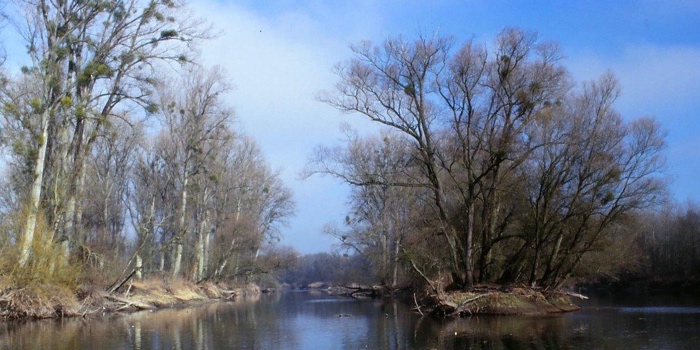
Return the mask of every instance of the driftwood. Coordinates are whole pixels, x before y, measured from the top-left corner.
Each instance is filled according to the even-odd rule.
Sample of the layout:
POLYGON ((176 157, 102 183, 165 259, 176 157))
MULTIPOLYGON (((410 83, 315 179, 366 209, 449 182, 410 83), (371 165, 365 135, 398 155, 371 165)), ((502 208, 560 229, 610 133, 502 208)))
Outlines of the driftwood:
POLYGON ((148 310, 157 309, 154 305, 136 300, 125 298, 118 297, 113 295, 107 295, 106 298, 116 302, 125 304, 117 310, 121 310, 132 306, 138 309, 143 310, 148 310))
POLYGON ((557 293, 573 297, 583 300, 587 300, 590 299, 586 296, 578 293, 565 291, 559 291, 557 293))
POLYGON ((116 282, 107 290, 109 294, 113 293, 122 286, 134 276, 138 270, 135 267, 128 275, 122 279, 116 282))
POLYGON ((374 298, 382 295, 388 291, 387 287, 383 286, 364 286, 359 285, 355 286, 340 286, 345 289, 350 290, 350 292, 340 294, 345 295, 355 298, 361 298, 362 296, 366 296, 374 298))
POLYGON ((220 290, 220 293, 226 295, 224 299, 229 300, 234 298, 238 293, 238 291, 234 290, 222 290, 224 289, 220 290))
POLYGON ((469 304, 483 297, 490 296, 496 294, 495 292, 492 292, 488 293, 480 294, 476 296, 463 301, 457 306, 453 312, 448 315, 450 316, 456 316, 461 314, 469 304))

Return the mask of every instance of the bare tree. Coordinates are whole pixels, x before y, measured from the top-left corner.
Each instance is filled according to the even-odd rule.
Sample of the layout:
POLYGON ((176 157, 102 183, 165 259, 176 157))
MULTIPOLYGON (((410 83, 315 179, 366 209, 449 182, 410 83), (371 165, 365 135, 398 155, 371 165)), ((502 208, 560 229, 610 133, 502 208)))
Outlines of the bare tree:
MULTIPOLYGON (((233 111, 222 102, 221 96, 230 89, 224 81, 224 77, 220 69, 204 71, 195 67, 187 68, 181 79, 164 83, 159 89, 167 133, 172 139, 170 157, 166 159, 171 169, 176 172, 179 181, 180 205, 177 226, 178 231, 174 237, 175 251, 173 257, 172 273, 176 276, 180 274, 183 255, 183 244, 187 238, 189 225, 186 219, 188 215, 191 183, 197 176, 201 179, 197 185, 199 200, 193 205, 206 207, 194 209, 199 216, 206 215, 209 194, 209 190, 206 180, 207 163, 211 158, 215 160, 217 152, 222 152, 222 144, 226 144, 233 136, 229 126, 234 115, 233 111)), ((198 254, 203 254, 203 238, 198 238, 198 254)), ((199 217, 205 224, 208 219, 199 217)), ((197 233, 203 234, 202 230, 197 233)))
POLYGON ((541 107, 566 90, 566 73, 556 63, 558 57, 555 45, 538 44, 536 35, 513 29, 506 29, 498 36, 493 57, 489 57, 487 50, 468 43, 454 56, 451 38, 420 37, 413 42, 390 38, 380 47, 373 47, 368 41, 352 47, 355 58, 337 67, 337 73, 341 79, 335 92, 324 95, 320 99, 344 111, 360 113, 372 120, 401 132, 411 139, 422 177, 414 180, 413 186, 423 186, 432 192, 431 206, 439 219, 439 232, 449 248, 454 284, 469 288, 474 280, 474 233, 476 202, 482 200, 482 256, 487 257, 492 246, 500 210, 498 206, 502 178, 522 161, 527 149, 519 135, 541 107), (459 204, 464 212, 456 213, 447 194, 451 187, 460 195, 459 204))
MULTIPOLYGON (((380 186, 422 189, 414 192, 415 206, 432 215, 432 220, 424 214, 413 226, 415 232, 441 237, 453 285, 467 289, 475 282, 499 280, 503 282, 527 281, 533 285, 557 286, 575 271, 583 259, 609 237, 623 237, 619 228, 636 210, 652 205, 663 192, 664 182, 658 175, 663 167, 663 134, 655 121, 646 117, 625 124, 612 106, 620 90, 611 74, 576 91, 563 65, 558 45, 540 40, 535 34, 509 27, 499 34, 491 51, 470 41, 454 51, 451 38, 421 37, 411 42, 401 38, 388 40, 378 47, 366 42, 351 47, 355 57, 335 67, 340 80, 334 91, 323 94, 321 100, 343 111, 359 114, 401 134, 411 145, 410 159, 392 172, 402 174, 401 180, 381 174, 369 158, 347 146, 339 151, 320 148, 312 160, 315 171, 332 174, 359 188, 354 192, 366 201, 380 186)), ((440 262, 420 257, 431 253, 411 251, 412 261, 440 270, 440 262)), ((423 246, 419 238, 411 237, 416 247, 423 246)))
POLYGON ((323 174, 335 177, 353 186, 350 202, 351 214, 347 216, 343 228, 330 225, 325 228, 325 232, 339 239, 342 247, 363 255, 372 262, 375 273, 383 284, 394 286, 398 285, 399 262, 401 241, 409 229, 409 208, 416 202, 416 197, 410 194, 408 184, 414 183, 407 172, 411 167, 413 156, 410 144, 405 140, 404 136, 393 131, 383 131, 376 137, 369 136, 362 138, 348 127, 343 127, 346 138, 344 145, 334 148, 320 146, 316 148, 302 175, 306 177, 316 174, 323 174))
POLYGON ((106 127, 103 135, 98 136, 93 147, 93 151, 88 159, 84 189, 86 195, 82 200, 81 207, 85 208, 82 213, 83 231, 79 241, 84 243, 82 250, 99 248, 100 252, 116 258, 124 253, 127 241, 125 226, 127 222, 127 215, 130 186, 130 178, 135 164, 137 147, 142 142, 143 134, 143 124, 132 125, 127 121, 118 120, 106 127))

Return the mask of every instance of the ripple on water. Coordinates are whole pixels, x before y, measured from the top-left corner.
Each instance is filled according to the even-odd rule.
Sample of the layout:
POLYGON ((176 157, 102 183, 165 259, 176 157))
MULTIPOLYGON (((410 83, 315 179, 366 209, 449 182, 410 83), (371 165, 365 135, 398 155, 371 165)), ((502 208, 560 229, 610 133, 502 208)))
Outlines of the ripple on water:
POLYGON ((659 314, 700 314, 700 307, 623 307, 618 309, 625 313, 636 313, 659 314))

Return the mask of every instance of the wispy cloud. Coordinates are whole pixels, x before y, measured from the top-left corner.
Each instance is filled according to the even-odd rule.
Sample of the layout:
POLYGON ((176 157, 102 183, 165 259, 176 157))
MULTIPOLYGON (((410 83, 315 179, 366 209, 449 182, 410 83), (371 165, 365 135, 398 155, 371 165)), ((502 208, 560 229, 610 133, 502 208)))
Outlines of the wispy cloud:
MULTIPOLYGON (((336 62, 347 58, 349 43, 357 40, 374 26, 373 22, 365 20, 363 25, 350 25, 360 14, 358 7, 345 13, 333 13, 330 8, 312 2, 312 8, 294 9, 264 16, 233 4, 214 4, 203 1, 194 3, 195 11, 213 24, 223 34, 202 46, 202 57, 206 63, 224 66, 236 88, 231 95, 230 101, 237 111, 242 127, 257 140, 273 168, 281 168, 281 178, 294 190, 299 211, 282 243, 304 240, 309 244, 299 248, 308 252, 326 250, 332 241, 329 237, 322 236, 321 229, 324 222, 343 216, 347 189, 328 179, 312 178, 301 182, 298 175, 315 145, 336 143, 339 136, 339 124, 343 121, 336 110, 319 102, 315 98, 319 90, 332 87, 337 79, 332 73, 332 67, 336 62)), ((364 129, 368 123, 357 119, 355 125, 364 129)))

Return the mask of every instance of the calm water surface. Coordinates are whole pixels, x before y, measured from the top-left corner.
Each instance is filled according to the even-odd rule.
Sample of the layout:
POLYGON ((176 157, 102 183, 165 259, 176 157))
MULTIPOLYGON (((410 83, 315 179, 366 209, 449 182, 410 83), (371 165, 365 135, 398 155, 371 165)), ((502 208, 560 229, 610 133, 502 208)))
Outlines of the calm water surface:
POLYGON ((653 297, 596 297, 586 302, 581 312, 545 317, 476 317, 460 319, 439 320, 414 314, 403 303, 386 300, 353 300, 303 292, 290 292, 184 309, 107 316, 99 318, 39 321, 19 323, 0 323, 0 349, 196 349, 201 350, 224 349, 695 349, 700 348, 700 299, 696 296, 653 297))

